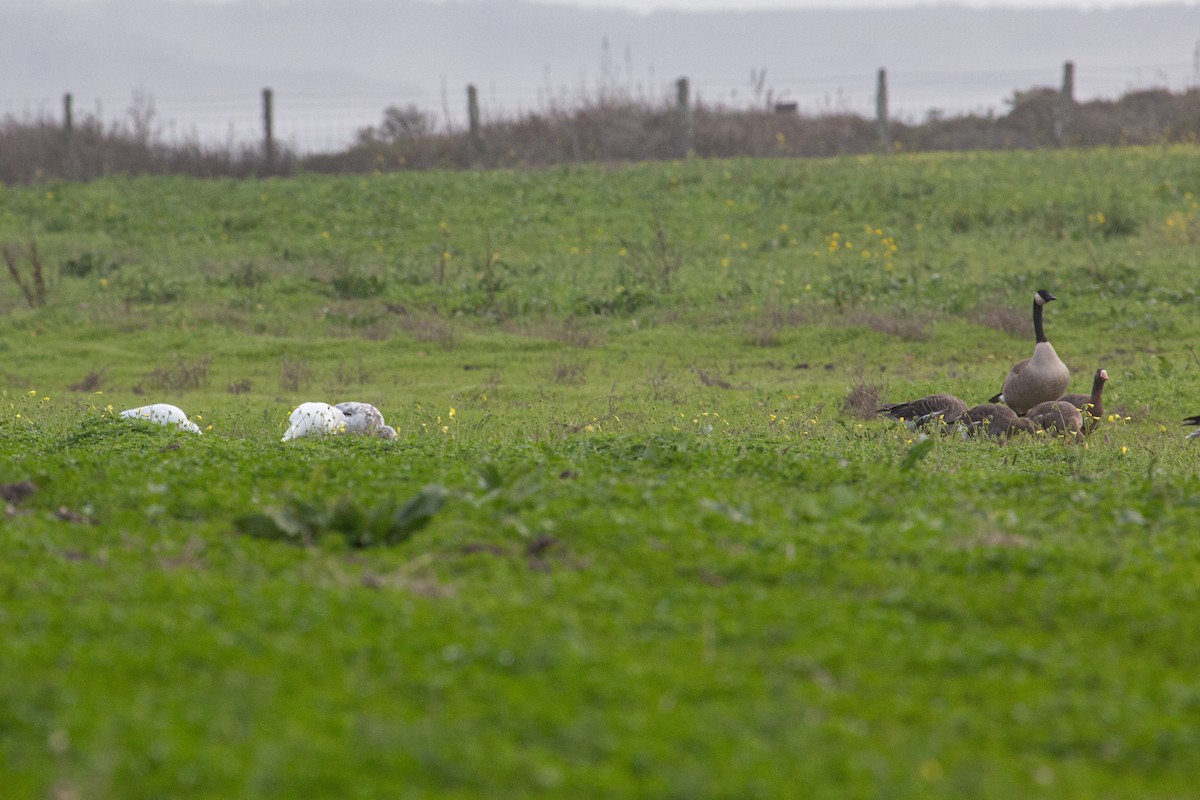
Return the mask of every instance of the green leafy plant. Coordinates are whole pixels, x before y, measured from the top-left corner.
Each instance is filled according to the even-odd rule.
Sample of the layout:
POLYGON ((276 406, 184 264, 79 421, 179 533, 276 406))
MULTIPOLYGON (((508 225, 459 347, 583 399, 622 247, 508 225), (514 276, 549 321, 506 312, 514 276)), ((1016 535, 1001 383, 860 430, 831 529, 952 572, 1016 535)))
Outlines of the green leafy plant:
POLYGON ((443 506, 448 494, 443 487, 432 485, 426 487, 402 504, 392 496, 386 496, 370 506, 363 506, 356 498, 345 496, 329 507, 319 501, 289 495, 280 506, 270 508, 262 513, 239 517, 235 523, 238 530, 248 535, 308 546, 316 544, 328 533, 340 535, 348 546, 359 549, 380 546, 393 546, 406 541, 427 525, 443 506))
POLYGON ((85 252, 77 257, 68 259, 61 264, 60 271, 64 277, 78 278, 93 276, 105 277, 119 270, 120 266, 116 261, 92 252, 85 252))

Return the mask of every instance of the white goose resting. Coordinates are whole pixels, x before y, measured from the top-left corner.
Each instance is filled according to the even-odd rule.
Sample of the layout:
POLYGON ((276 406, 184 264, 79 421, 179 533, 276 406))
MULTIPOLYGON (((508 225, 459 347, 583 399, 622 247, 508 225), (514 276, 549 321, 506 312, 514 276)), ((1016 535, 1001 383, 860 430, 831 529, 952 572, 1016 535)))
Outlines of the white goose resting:
POLYGON ((350 434, 370 435, 389 440, 396 438, 396 430, 385 423, 383 415, 376 406, 363 402, 343 402, 334 406, 346 416, 346 432, 350 434))
POLYGON ((282 437, 284 442, 297 438, 344 434, 347 428, 347 422, 344 413, 334 406, 321 402, 307 402, 301 404, 290 413, 289 420, 290 426, 282 437))
POLYGON ((185 412, 176 406, 164 403, 159 403, 121 411, 119 416, 126 419, 143 420, 164 425, 174 425, 180 429, 201 435, 201 429, 194 423, 189 420, 185 412))

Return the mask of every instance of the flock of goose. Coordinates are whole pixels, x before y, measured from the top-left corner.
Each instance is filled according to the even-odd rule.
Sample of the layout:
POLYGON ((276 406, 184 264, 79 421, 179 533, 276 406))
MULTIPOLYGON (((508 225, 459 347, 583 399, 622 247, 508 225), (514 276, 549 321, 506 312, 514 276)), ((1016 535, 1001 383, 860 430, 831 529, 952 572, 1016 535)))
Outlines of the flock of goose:
MULTIPOLYGON (((284 442, 298 438, 333 435, 366 435, 391 440, 396 437, 396 430, 385 423, 382 413, 372 404, 361 402, 345 402, 334 405, 321 402, 305 402, 294 409, 289 416, 289 426, 282 438, 284 442)), ((140 420, 166 425, 173 425, 183 430, 199 434, 201 430, 179 407, 165 403, 160 403, 121 411, 120 418, 140 420)))
MULTIPOLYGON (((1103 390, 1109 376, 1105 368, 1095 370, 1091 394, 1067 393, 1071 374, 1044 334, 1043 306, 1057 298, 1047 290, 1038 290, 1033 299, 1034 350, 1032 356, 1015 364, 1006 377, 999 393, 988 402, 971 407, 953 394, 940 393, 881 407, 877 413, 918 428, 938 426, 959 429, 967 435, 982 434, 1008 438, 1020 432, 1044 432, 1073 439, 1091 434, 1104 415, 1103 390)), ((345 402, 334 405, 321 402, 304 402, 292 411, 282 441, 305 437, 352 434, 375 436, 390 440, 396 438, 396 430, 385 423, 382 413, 373 405, 361 402, 345 402)), ((175 426, 199 434, 201 429, 174 405, 160 403, 122 411, 119 416, 175 426)), ((1198 426, 1186 439, 1200 438, 1200 414, 1186 419, 1183 423, 1198 426)))
MULTIPOLYGON (((1009 371, 998 394, 985 403, 970 407, 961 399, 951 394, 935 394, 900 403, 885 405, 877 412, 918 429, 938 425, 959 429, 967 435, 985 434, 1000 437, 1009 437, 1021 432, 1031 433, 1040 431, 1073 439, 1090 434, 1104 416, 1103 389, 1109 378, 1106 369, 1096 369, 1090 394, 1067 393, 1071 374, 1046 337, 1043 324, 1043 309, 1046 304, 1057 299, 1050 291, 1040 290, 1033 297, 1033 321, 1035 344, 1032 356, 1017 363, 1009 371)), ((1185 424, 1200 425, 1200 415, 1184 419, 1185 424)), ((1186 436, 1189 440, 1200 436, 1199 429, 1186 436)))

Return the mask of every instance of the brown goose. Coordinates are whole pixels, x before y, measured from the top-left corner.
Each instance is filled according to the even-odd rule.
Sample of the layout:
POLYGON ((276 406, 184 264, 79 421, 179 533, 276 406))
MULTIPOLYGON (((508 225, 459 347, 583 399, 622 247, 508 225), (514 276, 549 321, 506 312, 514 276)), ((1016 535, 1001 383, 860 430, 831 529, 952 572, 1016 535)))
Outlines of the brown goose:
POLYGON ((1092 432, 1104 415, 1103 399, 1102 395, 1104 386, 1108 379, 1108 375, 1105 369, 1098 369, 1095 374, 1090 395, 1076 393, 1064 394, 1059 400, 1069 402, 1082 412, 1084 419, 1083 433, 1086 435, 1092 432))
POLYGON ((906 402, 886 405, 876 412, 892 419, 905 422, 915 429, 941 422, 949 426, 961 419, 969 411, 966 403, 956 396, 948 394, 934 394, 906 402))
POLYGON ((1047 401, 1039 404, 1030 409, 1026 415, 1026 419, 1037 429, 1074 438, 1080 435, 1083 425, 1083 419, 1080 410, 1070 403, 1065 401, 1047 401))
MULTIPOLYGON (((1197 416, 1190 417, 1183 420, 1184 424, 1200 426, 1200 415, 1195 415, 1197 416)), ((1196 431, 1190 432, 1185 438, 1189 440, 1193 439, 1200 438, 1200 427, 1198 427, 1196 431)))
POLYGON ((998 437, 1010 437, 1021 431, 1032 432, 1033 424, 1029 420, 1018 417, 1014 411, 1007 406, 996 403, 986 403, 975 406, 968 410, 966 417, 969 426, 968 431, 972 436, 981 433, 998 437))
POLYGON ((1033 321, 1036 342, 1032 357, 1019 362, 1012 367, 1003 383, 1001 393, 991 398, 991 402, 1003 402, 1019 415, 1025 415, 1027 411, 1039 403, 1055 400, 1063 394, 1069 386, 1070 374, 1066 365, 1060 360, 1051 344, 1046 338, 1043 327, 1043 306, 1057 298, 1047 290, 1040 290, 1034 295, 1033 308, 1033 321))

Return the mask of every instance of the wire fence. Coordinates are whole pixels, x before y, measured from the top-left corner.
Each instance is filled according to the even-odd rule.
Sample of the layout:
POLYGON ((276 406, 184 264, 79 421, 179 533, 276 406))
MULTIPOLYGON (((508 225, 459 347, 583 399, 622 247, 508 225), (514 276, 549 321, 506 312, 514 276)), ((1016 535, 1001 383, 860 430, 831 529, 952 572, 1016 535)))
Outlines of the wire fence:
MULTIPOLYGON (((467 126, 466 86, 433 91, 327 93, 274 91, 274 138, 299 155, 340 151, 354 143, 363 129, 380 124, 386 107, 418 108, 446 130, 462 130, 467 126)), ((135 115, 147 123, 154 138, 167 144, 184 142, 235 148, 253 146, 263 139, 263 107, 259 94, 161 95, 132 93, 125 97, 73 95, 76 117, 91 116, 106 124, 127 124, 135 115)), ((889 112, 893 119, 915 123, 935 115, 947 117, 1006 113, 1015 92, 1037 87, 1056 87, 1060 79, 1059 64, 1042 69, 918 72, 889 71, 889 112)), ((771 103, 794 103, 797 113, 809 116, 847 113, 869 118, 875 114, 876 73, 771 77, 770 86, 754 86, 748 81, 701 75, 688 77, 697 103, 740 109, 769 107, 771 103)), ((652 103, 672 102, 675 79, 651 86, 645 84, 590 87, 541 87, 479 82, 479 108, 484 122, 582 106, 602 93, 652 103)), ((1076 67, 1075 100, 1115 99, 1134 90, 1165 89, 1177 92, 1200 86, 1196 63, 1176 62, 1151 65, 1076 67)), ((61 119, 63 98, 0 98, 0 120, 61 119)))

